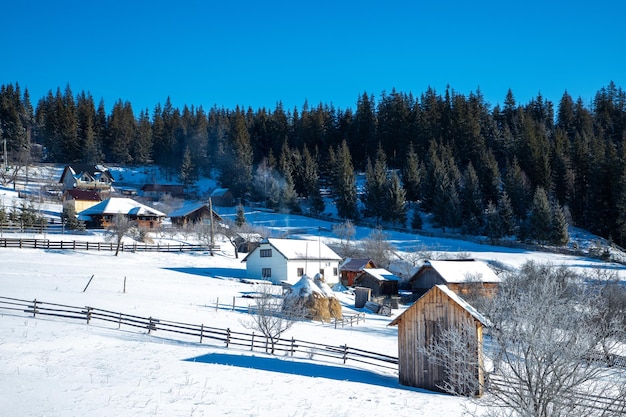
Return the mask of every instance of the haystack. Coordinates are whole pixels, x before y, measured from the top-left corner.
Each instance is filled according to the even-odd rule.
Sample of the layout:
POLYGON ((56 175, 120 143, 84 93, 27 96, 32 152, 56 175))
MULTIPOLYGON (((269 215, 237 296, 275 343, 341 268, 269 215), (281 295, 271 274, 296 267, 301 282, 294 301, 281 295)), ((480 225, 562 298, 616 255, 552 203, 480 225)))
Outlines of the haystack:
POLYGON ((285 296, 283 308, 288 311, 293 312, 301 312, 306 317, 314 320, 329 321, 331 318, 342 319, 341 306, 330 287, 325 283, 324 278, 319 274, 312 279, 304 274, 300 280, 289 289, 285 296))

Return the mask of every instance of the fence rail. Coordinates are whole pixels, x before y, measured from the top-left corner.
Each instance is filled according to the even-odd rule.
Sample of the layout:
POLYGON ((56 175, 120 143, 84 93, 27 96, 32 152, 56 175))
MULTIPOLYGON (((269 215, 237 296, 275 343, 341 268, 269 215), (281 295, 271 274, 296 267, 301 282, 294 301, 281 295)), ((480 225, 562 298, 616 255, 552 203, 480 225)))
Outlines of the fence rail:
POLYGON ((188 336, 197 340, 201 343, 207 343, 229 347, 237 347, 242 349, 262 351, 307 358, 322 357, 340 361, 345 364, 348 360, 355 362, 367 364, 397 371, 398 357, 351 347, 345 345, 335 346, 293 339, 277 339, 273 346, 267 338, 259 333, 249 333, 233 331, 229 329, 217 328, 201 324, 194 324, 165 320, 152 317, 143 317, 86 306, 82 307, 51 303, 36 300, 26 300, 4 297, 0 297, 0 310, 10 311, 16 314, 28 314, 35 318, 43 316, 82 321, 88 324, 97 321, 114 324, 119 328, 123 326, 146 330, 148 334, 155 332, 167 332, 182 336, 188 336))
MULTIPOLYGON (((76 250, 115 251, 118 243, 110 242, 68 241, 58 241, 47 239, 25 238, 6 238, 2 237, 0 240, 0 247, 5 248, 23 248, 36 249, 59 250, 76 250)), ((183 252, 208 251, 212 248, 208 245, 181 243, 149 244, 133 242, 134 243, 121 243, 119 250, 123 252, 183 252)), ((213 245, 212 249, 217 250, 221 248, 217 245, 213 245)))

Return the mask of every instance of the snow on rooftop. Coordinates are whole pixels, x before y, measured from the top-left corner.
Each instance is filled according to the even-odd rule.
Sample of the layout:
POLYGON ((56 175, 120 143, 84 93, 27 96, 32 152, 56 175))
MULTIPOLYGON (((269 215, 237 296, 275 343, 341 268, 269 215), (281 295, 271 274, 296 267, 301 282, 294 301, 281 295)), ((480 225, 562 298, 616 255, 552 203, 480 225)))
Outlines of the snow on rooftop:
POLYGON ((491 268, 486 264, 482 262, 473 260, 436 261, 435 261, 427 261, 426 265, 430 265, 449 283, 461 283, 469 281, 492 282, 500 282, 499 278, 491 268))
POLYGON ((84 210, 78 214, 81 216, 96 214, 107 214, 114 215, 118 213, 138 215, 148 214, 158 216, 165 216, 165 214, 155 209, 128 198, 122 198, 112 197, 105 200, 98 204, 84 210))
POLYGON ((387 270, 383 268, 368 268, 363 270, 366 273, 372 276, 380 281, 398 281, 401 279, 395 275, 387 270))
POLYGON ((267 239, 268 243, 274 247, 288 259, 313 259, 336 260, 340 261, 342 258, 338 255, 324 243, 319 241, 311 240, 283 239, 272 238, 267 239))

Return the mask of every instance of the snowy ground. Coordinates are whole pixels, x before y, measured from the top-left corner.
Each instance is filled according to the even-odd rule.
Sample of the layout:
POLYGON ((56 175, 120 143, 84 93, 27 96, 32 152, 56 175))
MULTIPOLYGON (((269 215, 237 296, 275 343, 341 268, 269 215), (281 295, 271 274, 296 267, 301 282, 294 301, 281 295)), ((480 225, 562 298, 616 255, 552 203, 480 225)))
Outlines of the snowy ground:
MULTIPOLYGON (((340 416, 386 415, 403 416, 436 415, 443 417, 460 416, 466 400, 398 385, 397 373, 348 362, 348 366, 322 358, 302 359, 269 356, 262 353, 218 347, 159 333, 148 334, 140 330, 118 329, 96 323, 88 324, 0 312, 0 414, 10 416, 131 416, 144 415, 167 416, 340 416)), ((131 314, 244 331, 241 321, 246 314, 215 308, 216 301, 244 306, 250 301, 242 296, 255 288, 239 280, 245 277, 245 264, 235 259, 230 244, 221 242, 222 251, 212 257, 207 253, 121 253, 117 258, 110 252, 79 252, 0 248, 0 296, 79 306, 89 306, 131 314), (87 290, 82 292, 93 274, 93 279, 87 290)), ((388 236, 400 255, 413 250, 429 250, 434 256, 462 254, 512 269, 532 260, 573 267, 588 274, 599 266, 624 276, 624 266, 603 263, 593 259, 501 248, 456 240, 431 238, 411 234, 393 233, 388 236)), ((307 341, 355 347, 397 356, 397 328, 386 325, 403 310, 394 310, 392 317, 367 314, 366 323, 350 328, 337 329, 317 323, 298 322, 285 336, 307 341)), ((295 216, 285 216, 248 209, 246 216, 249 222, 266 228, 277 235, 292 232, 297 236, 333 242, 332 224, 295 216)), ((47 235, 50 239, 103 240, 102 233, 81 235, 47 235)), ((347 294, 338 294, 346 310, 351 308, 353 301, 347 294)), ((357 228, 356 240, 367 236, 369 229, 357 228)), ((47 207, 47 211, 53 212, 59 208, 47 207)))

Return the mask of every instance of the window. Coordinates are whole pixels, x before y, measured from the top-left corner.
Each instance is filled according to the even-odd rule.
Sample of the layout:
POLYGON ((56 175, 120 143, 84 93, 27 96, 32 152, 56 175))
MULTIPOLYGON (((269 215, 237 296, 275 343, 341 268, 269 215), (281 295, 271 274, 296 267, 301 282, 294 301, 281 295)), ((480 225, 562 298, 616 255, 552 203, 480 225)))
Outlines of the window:
POLYGON ((335 266, 335 268, 333 268, 333 275, 336 276, 338 275, 338 270, 335 266))
POLYGON ((304 269, 302 268, 297 268, 297 276, 300 277, 304 275, 304 269))
POLYGON ((272 252, 271 249, 261 249, 260 252, 260 257, 270 257, 272 256, 272 252))
POLYGON ((323 268, 319 270, 320 275, 323 277, 324 275, 324 269, 323 268))
POLYGON ((262 271, 262 276, 263 278, 267 278, 271 277, 271 268, 263 268, 262 271))

